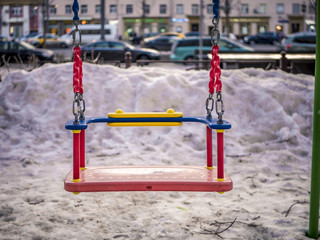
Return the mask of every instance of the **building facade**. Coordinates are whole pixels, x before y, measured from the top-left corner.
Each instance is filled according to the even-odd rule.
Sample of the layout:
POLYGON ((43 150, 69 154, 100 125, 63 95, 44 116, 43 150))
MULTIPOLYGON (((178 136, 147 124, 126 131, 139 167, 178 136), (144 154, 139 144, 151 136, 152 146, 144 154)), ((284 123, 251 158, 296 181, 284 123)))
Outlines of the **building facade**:
POLYGON ((37 32, 41 29, 43 29, 42 20, 41 22, 42 17, 41 12, 41 7, 36 5, 7 5, 3 6, 0 6, 0 14, 1 18, 0 23, 0 34, 7 36, 17 37, 15 38, 21 37, 31 32, 37 32))
MULTIPOLYGON (((127 39, 129 35, 134 32, 138 35, 143 33, 176 32, 181 32, 183 33, 200 30, 201 0, 109 0, 105 2, 105 19, 106 23, 117 25, 118 36, 123 39, 127 39)), ((221 6, 219 27, 222 32, 226 32, 228 24, 229 32, 241 37, 265 31, 272 31, 281 33, 285 35, 292 33, 301 31, 314 30, 315 25, 315 10, 310 2, 317 0, 271 0, 267 1, 257 0, 253 1, 247 0, 232 0, 229 17, 226 16, 223 10, 223 5, 224 1, 220 1, 221 6)), ((29 32, 36 31, 42 32, 43 28, 41 10, 41 6, 27 6, 11 5, 1 7, 1 12, 0 32, 4 35, 13 35, 17 36, 24 35, 29 32)), ((49 11, 49 31, 58 35, 62 35, 69 31, 72 26, 72 19, 73 15, 72 8, 73 0, 49 0, 48 13, 49 11)), ((79 0, 80 8, 79 15, 81 20, 81 24, 100 24, 100 0, 79 0)), ((212 26, 212 0, 203 0, 203 6, 202 10, 204 18, 202 28, 205 34, 210 34, 212 26)))

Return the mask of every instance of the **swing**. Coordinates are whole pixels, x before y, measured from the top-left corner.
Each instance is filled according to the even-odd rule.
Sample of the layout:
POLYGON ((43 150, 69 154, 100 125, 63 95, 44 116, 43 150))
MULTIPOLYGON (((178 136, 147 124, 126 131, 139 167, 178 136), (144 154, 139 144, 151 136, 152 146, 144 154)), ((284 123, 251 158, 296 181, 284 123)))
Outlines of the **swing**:
POLYGON ((82 62, 80 57, 81 53, 80 45, 81 35, 78 27, 79 21, 78 12, 79 8, 78 1, 75 0, 73 6, 74 16, 73 20, 76 28, 73 33, 73 37, 75 45, 73 50, 74 54, 73 83, 74 90, 73 113, 75 118, 66 123, 65 128, 73 132, 73 168, 67 175, 64 182, 65 190, 76 194, 82 192, 121 191, 188 191, 217 192, 221 193, 232 190, 233 184, 231 179, 224 171, 223 137, 224 131, 231 128, 231 124, 222 118, 224 111, 221 90, 222 85, 220 78, 221 74, 218 41, 219 43, 218 16, 218 0, 213 0, 213 9, 214 15, 213 22, 213 28, 211 33, 212 39, 212 55, 209 88, 209 96, 206 102, 207 117, 184 117, 182 113, 169 109, 165 112, 143 112, 139 113, 127 112, 119 109, 104 118, 88 117, 84 117, 85 103, 83 98, 82 75, 82 62), (85 166, 85 132, 89 124, 100 123, 106 123, 111 127, 131 127, 154 126, 181 126, 183 122, 189 122, 200 123, 206 125, 207 150, 207 166, 85 166), (213 128, 217 133, 217 166, 213 167, 212 154, 212 132, 213 128), (216 99, 215 106, 218 117, 213 119, 211 113, 214 107, 213 95, 216 89, 216 99))

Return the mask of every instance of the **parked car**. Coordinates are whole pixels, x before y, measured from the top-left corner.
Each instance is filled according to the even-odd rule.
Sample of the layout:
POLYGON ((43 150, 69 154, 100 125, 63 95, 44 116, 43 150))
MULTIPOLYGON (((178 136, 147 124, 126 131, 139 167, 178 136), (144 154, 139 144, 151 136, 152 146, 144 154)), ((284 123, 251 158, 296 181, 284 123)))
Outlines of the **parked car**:
MULTIPOLYGON (((53 34, 47 33, 46 36, 46 46, 49 47, 58 47, 67 48, 68 46, 67 42, 59 37, 59 36, 53 34)), ((28 39, 27 42, 36 47, 43 47, 44 43, 44 38, 43 34, 40 34, 28 39)))
POLYGON ((187 37, 195 37, 200 36, 200 33, 195 31, 193 32, 189 32, 184 34, 186 38, 187 37))
MULTIPOLYGON (((141 40, 142 40, 142 36, 140 35, 138 36, 130 36, 129 38, 129 42, 133 44, 140 44, 141 40)), ((146 33, 144 37, 144 39, 151 37, 157 36, 159 34, 157 33, 146 33)))
MULTIPOLYGON (((178 40, 173 44, 172 49, 172 53, 170 57, 171 60, 179 60, 177 61, 188 60, 197 59, 198 57, 197 55, 199 51, 199 38, 195 37, 191 38, 187 38, 178 40)), ((222 53, 247 52, 253 52, 253 49, 237 42, 221 37, 219 43, 219 52, 222 53)), ((211 37, 203 37, 203 49, 202 49, 204 53, 210 53, 212 48, 211 37)))
MULTIPOLYGON (((80 24, 78 27, 81 32, 81 43, 83 44, 87 44, 98 41, 101 39, 101 24, 80 24)), ((104 36, 105 40, 117 40, 117 25, 105 24, 104 27, 104 36)), ((62 40, 70 46, 73 45, 73 31, 75 30, 75 26, 73 26, 68 33, 61 36, 61 40, 62 40)))
POLYGON ((158 51, 151 49, 137 48, 125 42, 121 41, 101 41, 93 43, 82 47, 82 56, 86 55, 87 59, 92 57, 95 58, 100 54, 100 59, 107 60, 117 60, 124 61, 126 52, 131 52, 132 60, 134 62, 141 59, 146 60, 159 60, 160 56, 158 51))
POLYGON ((40 34, 37 32, 32 32, 22 37, 20 40, 23 41, 27 42, 28 39, 33 38, 38 35, 40 34))
POLYGON ((5 41, 9 40, 9 37, 2 35, 0 35, 0 41, 5 41))
POLYGON ((314 32, 299 32, 301 33, 297 33, 289 35, 287 39, 284 42, 282 49, 286 51, 287 52, 298 52, 315 53, 316 49, 316 33, 314 32))
POLYGON ((38 49, 31 45, 23 41, 0 41, 0 63, 2 60, 2 56, 5 56, 6 61, 10 58, 9 62, 16 62, 15 57, 19 60, 19 55, 23 62, 27 62, 32 55, 33 55, 38 58, 39 62, 52 62, 54 58, 54 54, 53 51, 45 49, 38 49))
POLYGON ((182 33, 168 32, 164 32, 159 34, 158 35, 147 38, 146 37, 142 43, 142 45, 147 42, 156 39, 154 38, 166 37, 181 38, 185 38, 185 35, 182 33))
POLYGON ((244 37, 244 42, 251 45, 258 44, 271 44, 275 45, 280 43, 280 39, 277 33, 273 32, 262 32, 264 33, 255 34, 257 35, 252 35, 244 37))
POLYGON ((147 48, 151 48, 160 51, 170 51, 173 43, 179 38, 175 37, 161 36, 162 37, 157 37, 153 39, 145 41, 143 46, 147 48))

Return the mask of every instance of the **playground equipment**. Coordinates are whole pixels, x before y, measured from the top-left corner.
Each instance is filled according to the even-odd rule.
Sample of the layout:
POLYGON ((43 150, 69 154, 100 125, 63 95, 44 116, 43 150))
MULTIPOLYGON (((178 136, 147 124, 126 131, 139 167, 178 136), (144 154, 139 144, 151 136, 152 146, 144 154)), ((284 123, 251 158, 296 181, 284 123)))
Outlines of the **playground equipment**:
POLYGON ((318 1, 317 7, 317 11, 316 24, 317 28, 316 45, 316 52, 315 75, 314 100, 313 126, 313 134, 312 157, 311 179, 310 202, 309 225, 309 230, 308 234, 310 238, 314 238, 315 239, 319 237, 319 210, 320 188, 320 122, 319 124, 320 118, 319 114, 320 110, 319 88, 320 80, 320 33, 319 29, 320 23, 320 5, 318 1))
POLYGON ((233 186, 232 181, 228 175, 224 173, 223 135, 224 131, 231 128, 231 124, 222 118, 224 112, 224 108, 221 90, 222 86, 221 79, 220 59, 218 55, 219 49, 218 45, 220 36, 218 28, 219 16, 219 1, 213 1, 213 9, 214 15, 213 22, 213 29, 211 34, 212 48, 212 55, 209 88, 209 96, 206 101, 206 106, 207 116, 203 117, 184 117, 182 112, 176 112, 172 109, 168 109, 167 112, 157 113, 159 112, 126 113, 119 109, 105 117, 97 118, 84 116, 85 108, 85 104, 83 96, 81 50, 79 46, 81 41, 81 34, 78 27, 79 23, 78 10, 79 10, 78 1, 75 0, 73 5, 75 30, 73 32, 73 38, 75 45, 73 50, 74 54, 73 83, 74 91, 75 95, 73 103, 73 113, 75 118, 67 122, 65 128, 73 131, 73 170, 70 171, 65 180, 65 190, 76 193, 83 192, 110 191, 192 191, 223 192, 230 191, 233 186), (180 126, 184 122, 192 122, 206 124, 207 152, 207 166, 111 166, 89 167, 85 165, 85 132, 90 124, 99 123, 106 123, 111 127, 130 127, 153 126, 180 126), (213 128, 217 133, 217 166, 213 167, 212 150, 212 132, 213 128), (214 108, 214 94, 216 94, 215 109, 216 107, 217 118, 213 118, 211 114, 214 108))

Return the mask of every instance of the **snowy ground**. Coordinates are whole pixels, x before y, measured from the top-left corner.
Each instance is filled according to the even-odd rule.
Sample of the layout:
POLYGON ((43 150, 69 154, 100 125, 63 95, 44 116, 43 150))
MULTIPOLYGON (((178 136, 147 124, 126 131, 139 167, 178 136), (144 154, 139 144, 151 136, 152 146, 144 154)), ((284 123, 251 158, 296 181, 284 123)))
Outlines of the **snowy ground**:
MULTIPOLYGON (((225 134, 226 171, 234 181, 234 190, 223 194, 183 192, 138 192, 82 193, 77 196, 63 190, 63 179, 72 166, 72 134, 64 128, 65 122, 72 118, 71 108, 73 99, 72 84, 72 63, 58 65, 48 64, 31 72, 19 71, 8 74, 0 86, 0 239, 197 239, 309 239, 304 235, 308 227, 313 97, 313 77, 306 75, 294 75, 275 70, 269 71, 254 69, 222 70, 223 95, 226 111, 224 116, 234 127, 225 134)), ((86 116, 104 116, 120 107, 125 111, 163 111, 171 107, 187 116, 205 115, 205 101, 207 97, 208 71, 189 71, 150 67, 122 69, 110 66, 83 64, 86 107, 86 116)), ((103 124, 90 126, 87 131, 87 165, 205 165, 205 125, 185 123, 182 127, 128 128, 110 128, 103 124)))

